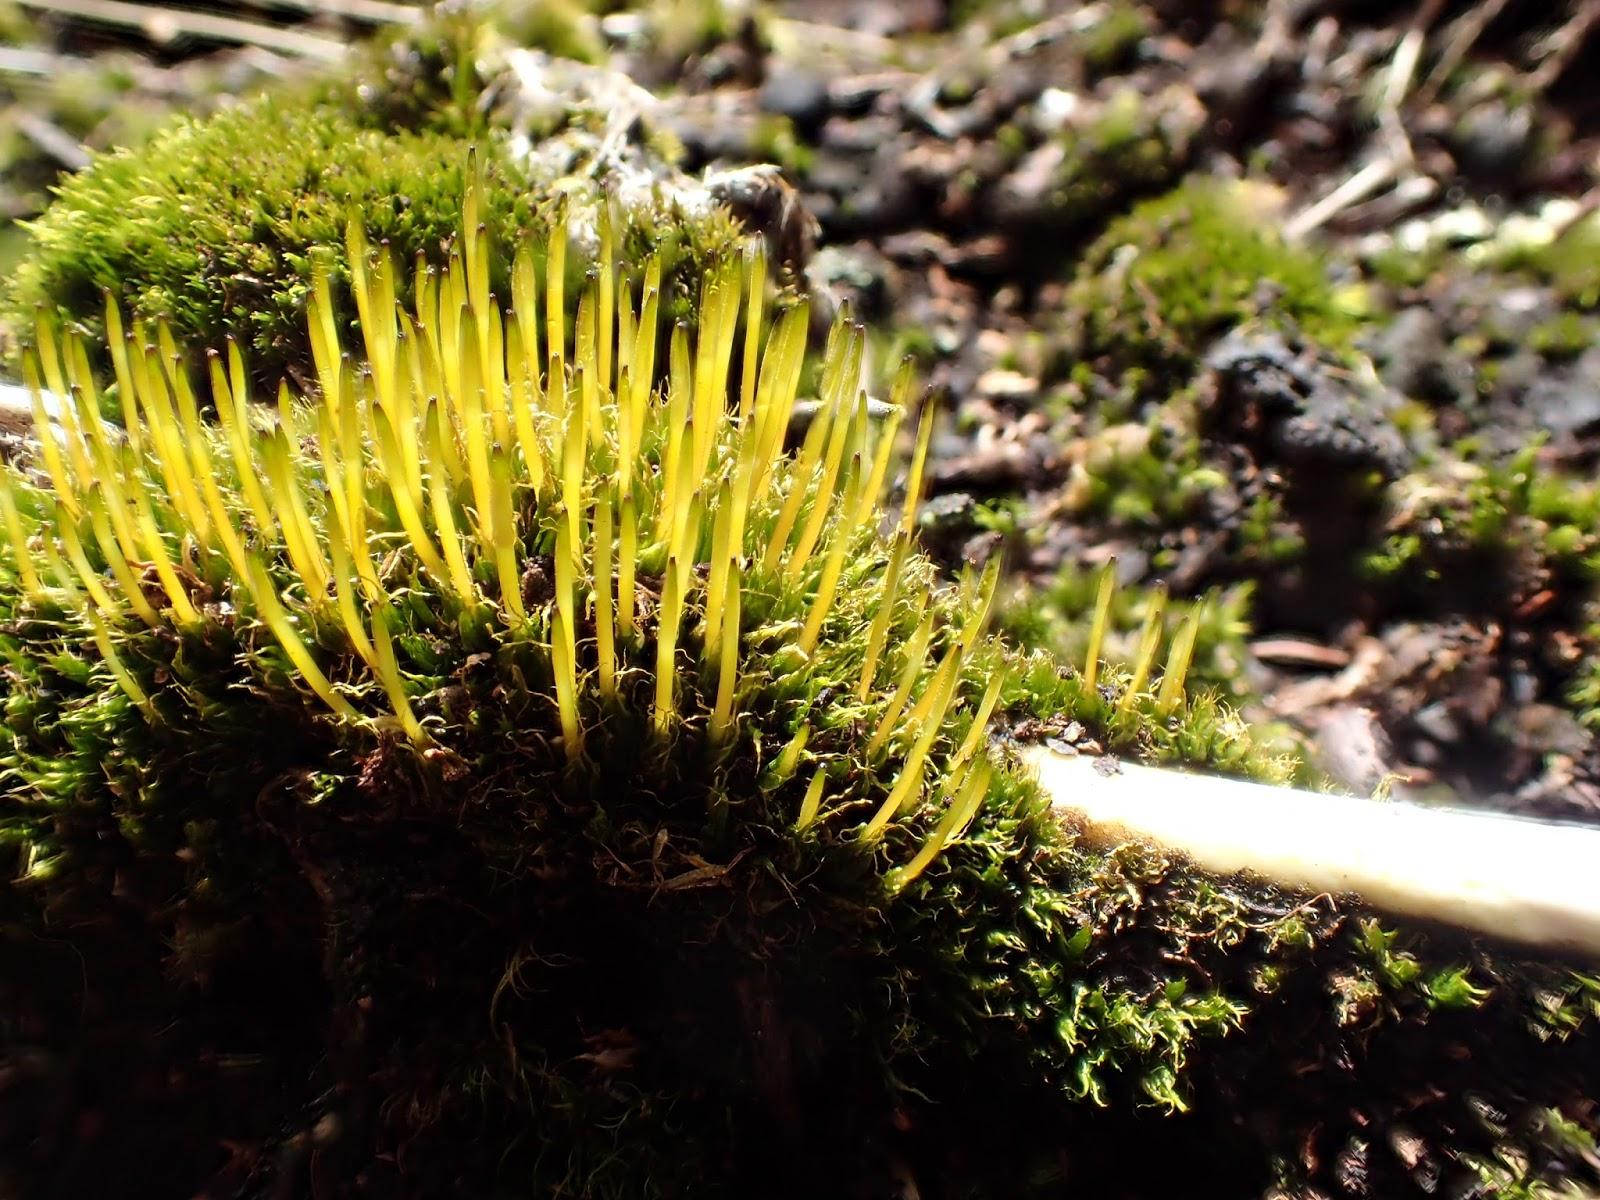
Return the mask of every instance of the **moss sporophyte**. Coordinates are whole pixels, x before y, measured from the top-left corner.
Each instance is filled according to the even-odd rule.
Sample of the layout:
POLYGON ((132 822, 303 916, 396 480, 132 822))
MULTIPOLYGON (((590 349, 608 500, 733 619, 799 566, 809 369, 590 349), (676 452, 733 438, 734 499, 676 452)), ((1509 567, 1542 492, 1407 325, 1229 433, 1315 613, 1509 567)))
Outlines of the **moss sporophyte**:
POLYGON ((100 389, 83 342, 41 318, 26 382, 71 399, 53 429, 38 406, 43 487, 8 469, 0 493, 21 610, 81 619, 114 680, 151 723, 183 724, 189 694, 148 648, 229 639, 239 647, 240 687, 283 700, 303 688, 336 720, 377 738, 400 733, 435 783, 462 769, 458 721, 441 701, 441 642, 493 658, 527 688, 493 719, 557 748, 578 781, 598 758, 674 755, 691 742, 710 764, 742 752, 757 756, 762 791, 794 792, 793 828, 840 822, 875 843, 893 823, 919 831, 887 879, 891 892, 911 881, 973 820, 995 769, 983 735, 1007 674, 973 667, 998 579, 997 564, 961 588, 965 600, 929 602, 929 569, 912 548, 913 518, 932 426, 924 415, 899 523, 885 536, 880 508, 899 424, 914 398, 909 369, 895 381, 893 414, 875 428, 861 384, 864 331, 841 318, 830 334, 817 414, 797 451, 785 453, 805 349, 807 310, 797 303, 766 319, 764 256, 754 245, 704 278, 697 334, 680 325, 659 338, 660 265, 649 262, 637 301, 609 262, 610 230, 602 230, 602 267, 580 299, 575 323, 565 316, 565 223, 546 247, 523 246, 510 269, 512 303, 503 309, 489 289, 491 248, 469 188, 461 238, 441 272, 419 271, 414 311, 398 307, 396 269, 386 247, 369 246, 358 214, 348 224, 348 266, 366 354, 361 370, 342 354, 328 276, 317 276, 306 313, 317 388, 302 400, 280 385, 274 407, 258 403, 236 344, 208 358, 210 422, 170 332, 105 309, 116 401, 100 389), (664 388, 653 388, 660 340, 667 354, 664 388))

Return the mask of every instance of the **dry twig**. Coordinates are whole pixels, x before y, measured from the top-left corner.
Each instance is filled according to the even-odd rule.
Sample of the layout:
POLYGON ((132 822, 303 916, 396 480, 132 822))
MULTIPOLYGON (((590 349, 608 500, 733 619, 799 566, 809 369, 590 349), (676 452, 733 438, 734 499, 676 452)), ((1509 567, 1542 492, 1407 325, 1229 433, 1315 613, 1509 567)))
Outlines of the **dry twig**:
POLYGON ((1528 84, 1535 93, 1544 93, 1557 82, 1576 58, 1589 36, 1600 22, 1600 0, 1585 0, 1573 17, 1543 40, 1539 48, 1540 63, 1529 75, 1528 84))
POLYGON ((342 41, 283 27, 195 11, 160 8, 117 0, 17 0, 21 7, 110 26, 137 30, 154 42, 165 43, 184 37, 226 44, 258 46, 292 56, 331 62, 342 61, 348 48, 342 41))
POLYGON ((1427 75, 1418 91, 1418 101, 1424 104, 1431 103, 1449 76, 1459 65, 1489 25, 1505 8, 1510 0, 1483 0, 1456 21, 1434 67, 1427 75))

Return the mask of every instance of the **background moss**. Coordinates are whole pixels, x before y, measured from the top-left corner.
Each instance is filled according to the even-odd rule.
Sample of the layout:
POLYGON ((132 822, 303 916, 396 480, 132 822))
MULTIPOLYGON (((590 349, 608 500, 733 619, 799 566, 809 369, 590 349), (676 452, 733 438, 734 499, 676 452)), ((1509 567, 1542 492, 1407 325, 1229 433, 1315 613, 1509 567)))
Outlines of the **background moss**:
POLYGON ((1157 398, 1190 378, 1207 346, 1236 326, 1254 320, 1272 327, 1295 327, 1309 341, 1335 354, 1349 350, 1360 327, 1361 304, 1354 293, 1340 293, 1318 256, 1288 245, 1250 211, 1250 193, 1226 184, 1197 179, 1171 193, 1143 203, 1112 223, 1087 251, 1068 290, 1067 302, 1077 355, 1112 377, 1139 370, 1146 395, 1157 398))

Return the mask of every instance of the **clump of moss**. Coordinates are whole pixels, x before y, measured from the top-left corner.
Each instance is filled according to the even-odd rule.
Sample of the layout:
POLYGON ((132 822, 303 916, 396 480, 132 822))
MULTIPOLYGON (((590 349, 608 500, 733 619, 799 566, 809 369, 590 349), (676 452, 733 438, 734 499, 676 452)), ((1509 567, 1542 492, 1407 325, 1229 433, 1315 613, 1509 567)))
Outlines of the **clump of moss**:
POLYGON ((1553 286, 1564 305, 1585 310, 1600 308, 1600 271, 1595 265, 1600 256, 1600 218, 1592 214, 1560 231, 1559 236, 1517 241, 1506 240, 1492 249, 1489 260, 1499 270, 1522 273, 1553 286))
MULTIPOLYGON (((8 73, 4 90, 5 103, 43 114, 77 144, 96 148, 134 143, 151 134, 180 104, 193 111, 208 108, 218 84, 210 70, 197 65, 192 75, 186 76, 184 93, 162 103, 138 91, 140 75, 131 62, 109 54, 91 59, 62 57, 48 74, 36 77, 18 73, 8 73)), ((0 276, 9 276, 25 244, 24 232, 17 223, 41 212, 49 201, 49 191, 62 174, 62 162, 31 139, 10 120, 0 127, 0 177, 5 181, 0 212, 0 276)), ((43 30, 27 29, 16 38, 0 31, 0 44, 15 47, 43 41, 43 30)))
MULTIPOLYGON (((486 132, 473 142, 443 128, 377 129, 342 108, 318 101, 266 96, 201 121, 181 121, 139 149, 103 156, 60 187, 57 202, 31 227, 32 244, 5 297, 8 321, 25 335, 41 306, 60 321, 98 331, 107 295, 144 321, 164 320, 182 345, 217 348, 230 338, 245 348, 260 380, 271 381, 309 361, 303 316, 314 272, 325 266, 339 295, 349 285, 340 249, 352 207, 360 206, 373 233, 407 266, 397 281, 398 298, 410 302, 416 271, 438 268, 457 235, 467 147, 475 147, 486 183, 480 218, 489 236, 505 244, 547 235, 557 220, 570 220, 584 237, 568 266, 576 286, 592 258, 599 209, 613 203, 620 215, 617 236, 631 263, 658 252, 665 263, 665 300, 675 314, 688 310, 688 280, 734 244, 738 222, 703 192, 687 201, 668 188, 612 199, 581 147, 558 158, 515 150, 506 135, 486 132)), ((497 264, 489 286, 506 295, 509 279, 497 264)), ((346 321, 342 342, 356 347, 355 325, 346 321)))
MULTIPOLYGON (((651 263, 638 306, 617 276, 589 287, 568 323, 562 237, 504 267, 512 309, 495 306, 478 186, 469 198, 456 255, 406 313, 391 255, 370 256, 359 225, 348 258, 367 356, 359 377, 343 366, 327 277, 312 285, 307 328, 318 399, 304 409, 282 392, 275 420, 263 419, 237 349, 210 361, 211 430, 165 326, 110 341, 127 440, 106 426, 83 342, 41 327, 36 371, 54 392, 78 394, 65 443, 40 446, 47 491, 8 476, 0 503, 15 552, 4 567, 5 655, 20 671, 6 708, 4 829, 22 887, 49 913, 126 907, 101 887, 113 877, 170 877, 184 897, 178 912, 153 913, 180 991, 241 970, 240 959, 288 950, 302 922, 327 928, 324 987, 338 1028, 361 1027, 351 1061, 319 1067, 320 1085, 360 1091, 380 1114, 351 1136, 371 1154, 398 1153, 421 1179, 491 1182, 515 1142, 500 1140, 463 1165, 441 1147, 486 1109, 496 1130, 530 1122, 545 1149, 512 1157, 545 1186, 580 1182, 587 1194, 632 1194, 642 1174, 712 1182, 768 1153, 737 1113, 752 1105, 783 1126, 815 1088, 859 1077, 871 1122, 888 1122, 898 1078, 950 1036, 977 1048, 1049 1019, 1031 984, 1006 966, 1033 936, 1064 940, 1063 911, 973 976, 953 945, 914 967, 897 960, 894 898, 948 894, 972 917, 1034 891, 1023 850, 1050 836, 1047 810, 983 737, 990 714, 1030 695, 1059 708, 1072 685, 979 636, 997 575, 942 593, 913 546, 910 516, 889 541, 875 527, 894 431, 872 443, 859 384, 864 333, 841 324, 822 369, 823 407, 794 457, 781 455, 799 380, 808 319, 803 306, 783 312, 761 346, 760 271, 731 265, 706 279, 695 342, 681 324, 668 339, 665 394, 652 392, 662 269, 651 263), (686 1120, 709 1137, 699 1152, 662 1158, 670 1128, 686 1120), (971 990, 994 972, 1016 996, 1004 1003, 971 990), (954 877, 938 861, 964 845, 979 853, 954 877), (837 1039, 837 1013, 868 1025, 837 1039), (284 913, 255 911, 259 896, 278 897, 284 913)), ((1085 1017, 1099 1051, 1076 1065, 1043 1042, 1027 1054, 1042 1086, 1099 1092, 1122 1063, 1165 1095, 1190 1038, 1228 1026, 1234 1006, 1202 997, 1152 1000, 1164 1023, 1145 1032, 1109 977, 1085 1017)))
POLYGON ((1014 187, 1001 187, 994 201, 999 220, 1045 227, 1058 236, 1085 238, 1107 215, 1137 198, 1170 187, 1186 170, 1194 140, 1205 116, 1193 93, 1180 86, 1149 96, 1127 86, 1117 90, 1088 114, 1028 153, 1015 173, 1028 181, 1018 196, 1014 187))
POLYGON ((1410 952, 1382 930, 1239 881, 1212 881, 1145 851, 1080 846, 990 735, 1079 718, 1113 749, 1225 762, 1182 694, 1194 634, 1176 640, 1165 673, 1101 669, 1106 599, 1081 673, 1011 651, 982 632, 998 574, 943 587, 911 538, 931 425, 924 420, 895 522, 876 506, 912 387, 902 375, 890 428, 874 439, 860 382, 864 332, 838 324, 821 367, 821 407, 797 449, 784 451, 805 349, 804 306, 762 320, 757 257, 706 276, 695 323, 662 335, 659 261, 637 300, 611 269, 586 288, 569 320, 562 234, 513 258, 503 309, 475 188, 451 264, 402 308, 396 267, 357 222, 346 254, 365 349, 357 367, 341 358, 330 286, 317 280, 307 306, 313 394, 256 406, 241 355, 209 360, 210 426, 168 330, 139 325, 109 344, 124 425, 107 424, 85 344, 44 324, 30 372, 75 402, 41 438, 33 468, 0 472, 0 648, 8 685, 0 720, 0 927, 8 957, 6 1053, 30 1123, 5 1167, 17 1192, 101 1189, 137 1153, 140 1185, 187 1193, 328 1190, 345 1195, 879 1195, 899 1163, 953 1194, 1060 1195, 1057 1152, 1073 1157, 1072 1187, 1122 1184, 1138 1151, 1161 1187, 1189 1169, 1192 1150, 1222 1155, 1231 1191, 1264 1190, 1285 1156, 1403 1113, 1443 1155, 1519 1145, 1526 1104, 1565 1104, 1595 1056, 1578 984, 1554 967, 1498 980, 1492 958, 1410 952), (1418 1081, 1464 1075, 1513 1113, 1494 1137, 1456 1127, 1461 1087, 1417 1103, 1418 1081), (1571 1021, 1561 1057, 1527 1031, 1530 1010, 1571 1021), (61 1142, 41 1094, 84 1096, 61 1142))
POLYGON ((1074 442, 1069 448, 1068 477, 1059 501, 1064 512, 1102 517, 1115 529, 1163 530, 1193 516, 1207 493, 1225 481, 1203 463, 1199 438, 1192 430, 1183 430, 1174 410, 1153 415, 1148 421, 1113 424, 1074 442))
POLYGON ((1101 17, 1082 35, 1081 42, 1083 61, 1090 78, 1116 74, 1132 66, 1142 43, 1155 31, 1149 12, 1138 4, 1119 0, 1108 6, 1101 17))
POLYGON ((1566 694, 1566 701, 1584 725, 1600 726, 1600 623, 1595 620, 1600 559, 1600 487, 1541 463, 1537 443, 1500 462, 1492 459, 1473 441, 1456 444, 1449 459, 1401 478, 1388 489, 1381 541, 1360 560, 1364 573, 1391 594, 1445 612, 1480 613, 1512 626, 1536 626, 1539 666, 1566 694))
MULTIPOLYGON (((246 349, 267 378, 277 378, 289 364, 307 361, 304 313, 317 260, 336 266, 352 205, 362 205, 372 232, 408 264, 417 255, 437 263, 459 227, 465 145, 449 135, 431 132, 387 134, 363 128, 332 110, 263 98, 202 121, 182 120, 141 149, 105 156, 61 186, 56 203, 32 226, 33 246, 9 289, 8 316, 21 329, 31 329, 35 310, 42 306, 63 321, 98 327, 106 292, 141 320, 164 320, 184 344, 219 347, 230 337, 246 349)), ((513 242, 537 227, 533 201, 517 185, 517 170, 493 140, 482 144, 483 168, 495 183, 482 216, 495 236, 513 242)))
POLYGON ((1382 545, 1365 556, 1362 566, 1367 574, 1393 588, 1436 593, 1439 582, 1450 581, 1449 593, 1436 599, 1464 610, 1502 612, 1525 604, 1537 591, 1553 587, 1562 595, 1584 595, 1600 577, 1600 490, 1538 465, 1539 447, 1533 444, 1503 462, 1484 462, 1473 443, 1458 443, 1448 461, 1401 478, 1387 490, 1382 545), (1489 591, 1474 589, 1475 580, 1489 591))
MULTIPOLYGON (((1244 677, 1245 641, 1251 630, 1251 584, 1245 583, 1211 590, 1195 600, 1173 600, 1169 604, 1164 586, 1115 588, 1109 608, 1105 637, 1100 652, 1105 661, 1131 667, 1146 636, 1165 640, 1160 632, 1164 624, 1181 625, 1198 613, 1196 634, 1187 677, 1190 686, 1211 687, 1235 703, 1249 695, 1244 677)), ((1002 603, 997 618, 1000 630, 1026 648, 1045 650, 1066 661, 1083 661, 1088 649, 1101 573, 1068 564, 1043 585, 1018 588, 1002 603)))
POLYGON ((1308 251, 1285 244, 1252 209, 1251 192, 1241 187, 1196 180, 1169 194, 1144 203, 1110 225, 1084 256, 1067 296, 1073 354, 1111 377, 1135 373, 1144 393, 1157 397, 1191 378, 1209 344, 1245 322, 1296 330, 1312 343, 1336 355, 1351 351, 1363 310, 1359 296, 1334 284, 1323 261, 1308 251))
POLYGON ((1088 127, 1069 140, 1066 156, 1055 182, 1055 205, 1064 222, 1080 229, 1111 210, 1118 203, 1167 187, 1180 176, 1188 163, 1191 145, 1202 124, 1202 111, 1191 93, 1178 87, 1147 98, 1134 88, 1124 88, 1113 93, 1088 127))
POLYGON ((316 103, 343 111, 367 127, 383 131, 427 131, 461 137, 481 136, 488 126, 486 98, 501 83, 507 49, 534 49, 579 63, 598 64, 605 55, 596 17, 586 0, 547 0, 534 4, 444 2, 430 7, 421 21, 391 28, 353 51, 351 62, 334 77, 312 85, 308 93, 316 103))

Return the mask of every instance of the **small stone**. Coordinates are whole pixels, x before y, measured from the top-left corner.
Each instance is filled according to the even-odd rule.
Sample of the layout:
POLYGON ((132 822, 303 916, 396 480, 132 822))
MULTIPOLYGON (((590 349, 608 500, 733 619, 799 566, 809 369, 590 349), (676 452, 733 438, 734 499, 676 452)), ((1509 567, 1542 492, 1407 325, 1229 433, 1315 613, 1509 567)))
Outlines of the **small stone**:
POLYGON ((1534 125, 1532 108, 1526 105, 1511 107, 1500 101, 1493 101, 1480 106, 1467 113, 1455 130, 1451 142, 1460 165, 1466 173, 1488 180, 1511 182, 1518 179, 1531 158, 1534 145, 1534 125))
POLYGON ((1038 395, 1040 385, 1037 379, 1013 370, 997 368, 985 372, 977 381, 976 388, 979 395, 992 400, 1028 400, 1038 395))
POLYGON ((775 69, 759 90, 759 103, 762 110, 789 118, 800 131, 818 131, 829 115, 829 91, 827 79, 814 72, 788 64, 775 69))
POLYGON ((1076 93, 1052 86, 1041 93, 1035 105, 1035 118, 1040 131, 1048 134, 1058 132, 1068 127, 1081 109, 1082 101, 1076 93))
POLYGON ((1041 145, 1026 155, 1016 169, 1007 174, 998 184, 992 201, 994 216, 1002 222, 1038 223, 1048 219, 1056 207, 1057 182, 1065 166, 1067 149, 1060 141, 1052 140, 1041 145))
POLYGON ((1462 740, 1462 731, 1459 723, 1442 702, 1435 702, 1424 707, 1415 713, 1412 719, 1417 728, 1427 736, 1440 743, 1455 744, 1462 740))
POLYGON ((1417 305, 1402 310, 1387 329, 1376 339, 1375 356, 1380 363, 1382 381, 1400 394, 1438 404, 1445 404, 1459 400, 1471 385, 1470 374, 1462 371, 1463 364, 1451 361, 1442 321, 1429 306, 1417 305))
POLYGON ((1524 402, 1539 427, 1556 435, 1588 435, 1600 431, 1600 389, 1594 374, 1580 369, 1565 379, 1537 378, 1526 393, 1524 402))

